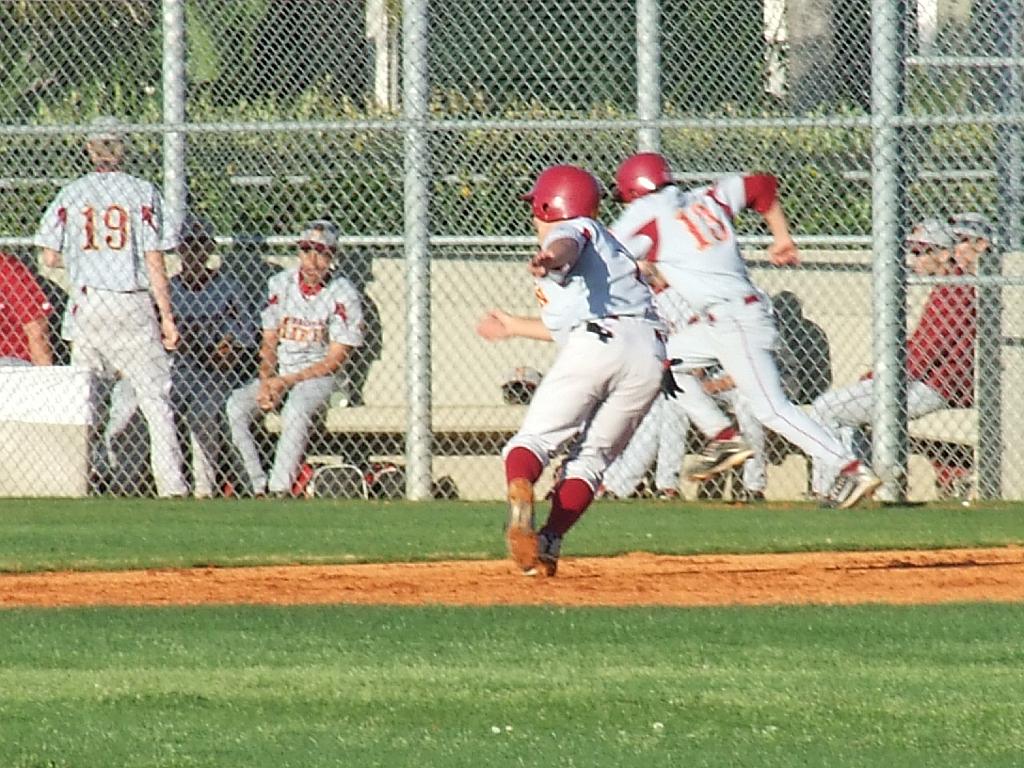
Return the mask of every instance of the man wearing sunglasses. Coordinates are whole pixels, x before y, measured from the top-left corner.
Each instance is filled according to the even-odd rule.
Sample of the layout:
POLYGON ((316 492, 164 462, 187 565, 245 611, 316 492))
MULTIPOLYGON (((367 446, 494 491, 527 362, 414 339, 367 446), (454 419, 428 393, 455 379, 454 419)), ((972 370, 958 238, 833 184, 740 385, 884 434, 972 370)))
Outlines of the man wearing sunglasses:
POLYGON ((226 407, 232 439, 242 459, 253 495, 289 496, 299 470, 313 417, 325 406, 335 386, 335 376, 353 349, 363 343, 364 328, 361 297, 346 278, 330 276, 339 240, 335 226, 329 221, 320 220, 309 223, 298 242, 298 265, 269 279, 266 303, 261 316, 262 336, 258 379, 232 393, 226 407), (269 477, 263 467, 251 429, 252 420, 262 412, 273 411, 281 407, 281 431, 269 477))

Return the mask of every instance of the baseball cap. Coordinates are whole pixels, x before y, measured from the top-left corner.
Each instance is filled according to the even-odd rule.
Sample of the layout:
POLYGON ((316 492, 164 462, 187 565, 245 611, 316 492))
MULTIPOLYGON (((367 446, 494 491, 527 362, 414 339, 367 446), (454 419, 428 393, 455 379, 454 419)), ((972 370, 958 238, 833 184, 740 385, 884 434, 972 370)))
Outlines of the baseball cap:
POLYGON ((976 212, 966 212, 952 215, 949 220, 950 229, 955 237, 984 238, 990 243, 995 243, 995 227, 985 216, 976 212))
POLYGON ((90 131, 86 137, 87 142, 100 141, 113 142, 124 141, 123 124, 120 120, 112 116, 100 116, 93 119, 90 123, 90 131))
POLYGON ((941 249, 948 249, 954 247, 954 238, 950 227, 939 219, 929 218, 916 225, 906 239, 906 243, 914 250, 941 249))
POLYGON ((179 231, 179 238, 182 242, 187 241, 197 242, 200 241, 215 242, 216 234, 213 224, 209 221, 192 213, 187 213, 179 231))
POLYGON ((298 246, 303 249, 310 249, 325 252, 332 253, 337 249, 338 235, 337 228, 333 222, 323 219, 310 221, 299 236, 298 246))
POLYGON ((503 400, 508 404, 528 404, 531 400, 534 392, 542 379, 542 375, 537 369, 527 366, 519 366, 510 370, 505 374, 502 389, 503 400))

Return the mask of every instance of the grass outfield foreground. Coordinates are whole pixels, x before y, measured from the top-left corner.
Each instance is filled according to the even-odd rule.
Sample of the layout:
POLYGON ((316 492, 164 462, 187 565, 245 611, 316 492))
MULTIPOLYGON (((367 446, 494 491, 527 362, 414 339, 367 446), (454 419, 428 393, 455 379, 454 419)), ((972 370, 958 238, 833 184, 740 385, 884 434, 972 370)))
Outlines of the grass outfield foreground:
MULTIPOLYGON (((224 500, 204 501, 94 498, 83 500, 0 499, 0 571, 74 570, 310 563, 400 562, 448 559, 493 559, 505 557, 501 532, 505 507, 499 503, 224 500)), ((808 504, 772 504, 754 507, 628 501, 595 503, 565 541, 566 555, 611 555, 634 551, 673 554, 788 552, 1004 546, 1024 544, 1024 504, 1003 503, 965 508, 959 506, 869 507, 846 511, 824 510, 808 504)))
POLYGON ((288 608, 110 609, 2 612, 0 764, 13 768, 36 766, 507 766, 1020 766, 1024 747, 1024 650, 1020 641, 1024 605, 964 605, 922 608, 622 609, 288 608))
MULTIPOLYGON (((1024 604, 953 604, 919 607, 626 608, 264 607, 13 609, 0 611, 0 763, 4 766, 622 766, 1020 766, 1024 752, 1024 604)), ((103 568, 206 563, 232 564, 500 557, 500 505, 209 504, 142 502, 28 502, 0 501, 0 569, 103 568)), ((637 549, 682 553, 1004 545, 1024 542, 1024 513, 1020 507, 878 509, 836 514, 800 506, 751 509, 623 503, 596 507, 572 537, 572 554, 610 554, 637 549)))

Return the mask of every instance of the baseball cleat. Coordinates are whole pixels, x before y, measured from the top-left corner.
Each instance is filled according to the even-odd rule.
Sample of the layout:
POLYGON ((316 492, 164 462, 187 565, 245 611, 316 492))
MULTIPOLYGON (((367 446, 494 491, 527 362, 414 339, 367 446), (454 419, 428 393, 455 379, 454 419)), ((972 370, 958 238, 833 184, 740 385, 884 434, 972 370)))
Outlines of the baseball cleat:
POLYGON ((698 460, 688 473, 688 480, 695 482, 701 482, 741 464, 755 452, 740 436, 732 439, 711 441, 705 448, 698 460))
POLYGON ((518 478, 511 481, 508 486, 507 496, 509 508, 508 519, 505 530, 505 537, 509 556, 522 570, 524 574, 531 575, 530 571, 534 571, 538 564, 538 542, 534 527, 534 491, 532 482, 522 478, 518 478))
POLYGON ((838 476, 828 496, 828 502, 833 508, 844 509, 851 508, 864 499, 870 499, 883 482, 870 470, 860 462, 855 470, 838 476))
POLYGON ((562 541, 562 537, 560 536, 542 531, 537 537, 538 553, 538 570, 548 577, 554 577, 557 571, 562 541))

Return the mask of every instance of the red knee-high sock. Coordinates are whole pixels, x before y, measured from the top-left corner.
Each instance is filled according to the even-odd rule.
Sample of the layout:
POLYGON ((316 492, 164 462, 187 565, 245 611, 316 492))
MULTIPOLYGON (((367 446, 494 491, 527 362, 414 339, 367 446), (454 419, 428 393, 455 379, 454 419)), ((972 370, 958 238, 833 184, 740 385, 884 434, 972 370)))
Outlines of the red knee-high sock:
POLYGON ((583 514, 593 500, 594 492, 588 483, 578 478, 568 478, 557 485, 554 491, 551 510, 543 531, 549 533, 562 536, 572 527, 583 514))
POLYGON ((525 479, 534 484, 538 480, 543 470, 542 462, 532 451, 523 447, 515 447, 508 454, 505 460, 505 469, 507 482, 517 479, 525 479))

